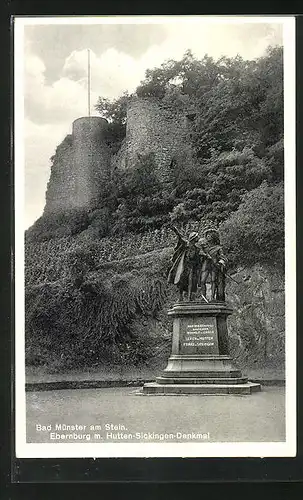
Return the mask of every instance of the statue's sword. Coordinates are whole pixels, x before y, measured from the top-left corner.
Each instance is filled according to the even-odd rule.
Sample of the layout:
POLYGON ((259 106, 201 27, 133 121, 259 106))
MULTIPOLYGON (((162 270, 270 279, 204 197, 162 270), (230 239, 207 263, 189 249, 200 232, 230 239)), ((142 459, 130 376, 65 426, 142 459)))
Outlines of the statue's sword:
POLYGON ((207 256, 212 262, 217 269, 221 270, 225 275, 226 276, 232 280, 239 285, 240 283, 227 273, 226 270, 222 270, 220 266, 214 262, 213 258, 207 253, 206 256, 207 254, 207 256))
POLYGON ((203 294, 201 293, 202 298, 204 299, 206 303, 210 303, 209 302, 203 294))

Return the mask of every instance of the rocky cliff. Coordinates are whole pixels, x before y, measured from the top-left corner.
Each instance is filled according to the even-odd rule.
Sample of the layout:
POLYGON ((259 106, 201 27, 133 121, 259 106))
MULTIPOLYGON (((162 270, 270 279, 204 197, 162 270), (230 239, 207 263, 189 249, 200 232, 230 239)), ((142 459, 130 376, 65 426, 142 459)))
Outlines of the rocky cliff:
POLYGON ((283 371, 285 355, 285 290, 284 277, 281 270, 268 266, 258 264, 248 268, 239 268, 233 276, 237 283, 228 278, 227 285, 227 297, 235 311, 229 319, 229 326, 230 344, 233 354, 241 367, 252 366, 278 368, 283 371))

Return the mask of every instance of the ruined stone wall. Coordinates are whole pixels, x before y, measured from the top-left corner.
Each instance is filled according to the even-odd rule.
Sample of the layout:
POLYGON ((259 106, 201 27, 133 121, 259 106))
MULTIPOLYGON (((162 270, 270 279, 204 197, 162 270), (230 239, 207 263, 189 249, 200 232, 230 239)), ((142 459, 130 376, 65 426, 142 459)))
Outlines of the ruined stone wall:
POLYGON ((98 199, 107 182, 112 168, 132 168, 138 163, 139 157, 153 153, 155 160, 157 172, 161 180, 167 181, 171 172, 171 163, 173 159, 185 166, 194 161, 194 155, 189 136, 190 132, 188 120, 184 114, 176 111, 154 98, 133 98, 129 104, 127 114, 126 136, 118 153, 112 155, 106 139, 107 121, 99 117, 82 117, 73 122, 72 135, 68 136, 57 149, 53 162, 50 179, 47 188, 45 214, 72 209, 88 209, 98 205, 98 199))
POLYGON ((51 172, 46 191, 46 203, 44 209, 44 214, 48 214, 69 208, 73 202, 75 187, 75 177, 73 157, 73 140, 72 135, 68 135, 56 149, 55 154, 52 159, 52 163, 51 172))
POLYGON ((126 138, 124 138, 118 151, 113 156, 112 154, 111 163, 112 169, 118 168, 119 169, 123 170, 126 168, 127 162, 127 145, 126 138))
POLYGON ((88 209, 96 205, 100 194, 104 188, 110 174, 110 152, 105 139, 105 135, 107 124, 105 119, 98 117, 83 117, 73 121, 73 126, 72 135, 68 136, 57 149, 53 162, 50 179, 47 187, 45 213, 52 213, 69 209, 77 209, 81 208, 88 209))
POLYGON ((188 120, 185 115, 177 112, 168 106, 163 105, 160 101, 154 98, 133 98, 128 106, 125 144, 123 146, 124 154, 117 155, 117 162, 121 168, 133 168, 138 161, 139 155, 146 155, 150 153, 154 153, 157 167, 160 177, 164 177, 169 168, 172 159, 177 157, 187 162, 193 161, 193 151, 190 143, 189 132, 190 134, 188 120))

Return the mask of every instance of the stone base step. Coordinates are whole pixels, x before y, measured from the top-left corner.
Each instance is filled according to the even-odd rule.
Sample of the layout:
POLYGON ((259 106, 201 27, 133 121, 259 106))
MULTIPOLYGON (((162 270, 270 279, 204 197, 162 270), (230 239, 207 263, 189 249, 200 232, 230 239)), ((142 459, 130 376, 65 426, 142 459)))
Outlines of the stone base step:
POLYGON ((161 384, 154 382, 144 384, 142 394, 145 395, 180 395, 184 394, 217 395, 227 395, 231 394, 236 395, 248 395, 254 392, 261 391, 261 384, 249 382, 242 384, 161 384))
POLYGON ((165 377, 172 378, 180 379, 187 378, 218 378, 222 379, 229 378, 235 379, 242 378, 242 373, 239 369, 231 370, 204 370, 202 365, 199 370, 192 371, 186 370, 163 370, 161 378, 167 378, 165 377))
POLYGON ((247 377, 240 377, 236 378, 226 377, 200 377, 196 375, 195 377, 166 377, 168 376, 162 377, 156 377, 157 383, 162 385, 169 384, 190 384, 194 385, 199 384, 208 384, 231 385, 246 384, 248 380, 247 377))

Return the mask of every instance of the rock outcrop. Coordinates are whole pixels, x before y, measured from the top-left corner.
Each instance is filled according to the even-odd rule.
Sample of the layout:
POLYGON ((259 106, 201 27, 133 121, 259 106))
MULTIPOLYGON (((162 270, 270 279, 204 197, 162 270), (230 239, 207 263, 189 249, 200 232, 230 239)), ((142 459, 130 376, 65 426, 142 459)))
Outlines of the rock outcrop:
POLYGON ((249 268, 242 268, 232 275, 238 284, 230 279, 227 280, 227 298, 234 310, 229 319, 230 343, 235 357, 242 366, 249 364, 251 367, 255 363, 260 367, 264 366, 273 368, 277 367, 281 370, 284 364, 285 354, 285 289, 284 276, 282 270, 259 264, 257 264, 249 268))

